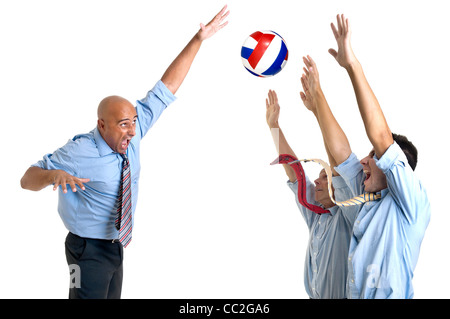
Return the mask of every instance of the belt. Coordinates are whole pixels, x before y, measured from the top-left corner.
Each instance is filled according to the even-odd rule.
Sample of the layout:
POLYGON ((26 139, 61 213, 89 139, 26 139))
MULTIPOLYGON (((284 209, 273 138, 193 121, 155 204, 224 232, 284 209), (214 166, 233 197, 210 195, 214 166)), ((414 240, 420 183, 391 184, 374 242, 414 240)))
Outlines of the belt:
POLYGON ((86 238, 89 239, 96 240, 106 242, 114 243, 118 243, 120 242, 119 239, 100 239, 90 238, 86 238))
POLYGON ((120 242, 119 239, 102 239, 96 238, 82 237, 71 232, 68 232, 72 235, 83 239, 96 240, 107 242, 115 243, 119 243, 120 242))

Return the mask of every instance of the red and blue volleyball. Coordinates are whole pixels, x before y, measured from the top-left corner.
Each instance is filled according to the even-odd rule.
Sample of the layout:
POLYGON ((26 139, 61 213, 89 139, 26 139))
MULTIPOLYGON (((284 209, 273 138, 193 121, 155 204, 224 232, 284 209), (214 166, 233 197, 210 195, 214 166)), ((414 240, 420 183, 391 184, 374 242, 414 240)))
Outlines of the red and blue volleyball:
POLYGON ((288 59, 288 50, 284 40, 278 33, 271 31, 256 31, 247 38, 244 43, 241 50, 241 56, 244 67, 252 74, 259 77, 267 77, 274 76, 282 70, 288 59))

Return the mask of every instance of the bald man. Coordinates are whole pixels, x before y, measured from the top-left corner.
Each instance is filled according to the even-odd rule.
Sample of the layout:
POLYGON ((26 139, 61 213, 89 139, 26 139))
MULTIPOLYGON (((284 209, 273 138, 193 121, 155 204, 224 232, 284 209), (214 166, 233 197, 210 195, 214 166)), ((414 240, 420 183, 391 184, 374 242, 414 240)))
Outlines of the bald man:
POLYGON ((89 133, 78 135, 53 153, 45 155, 43 159, 28 169, 21 180, 21 186, 25 189, 37 191, 53 184, 53 190, 59 190, 58 213, 69 232, 66 238, 65 250, 71 276, 69 298, 121 298, 123 267, 123 241, 119 240, 119 232, 115 225, 124 160, 129 160, 131 193, 131 224, 137 203, 140 166, 139 156, 141 140, 156 121, 167 106, 175 100, 175 94, 183 81, 203 41, 213 35, 227 24, 224 20, 229 14, 225 7, 206 25, 200 24, 200 29, 168 68, 161 78, 142 100, 137 101, 136 107, 121 96, 110 96, 103 99, 98 106, 98 116, 97 127, 89 133))

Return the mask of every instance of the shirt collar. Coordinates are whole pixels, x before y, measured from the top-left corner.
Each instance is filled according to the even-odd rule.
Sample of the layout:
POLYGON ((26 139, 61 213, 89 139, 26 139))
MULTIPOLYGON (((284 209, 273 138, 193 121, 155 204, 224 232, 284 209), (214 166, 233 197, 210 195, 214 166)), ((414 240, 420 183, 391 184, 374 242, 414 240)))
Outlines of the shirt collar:
POLYGON ((336 205, 327 209, 330 213, 332 217, 333 216, 336 214, 337 210, 337 209, 340 207, 336 205))
POLYGON ((108 154, 114 153, 114 152, 109 146, 103 138, 100 133, 98 129, 98 127, 97 126, 94 130, 94 137, 97 147, 100 156, 110 155, 108 154))
POLYGON ((382 190, 379 192, 381 194, 381 198, 384 198, 389 192, 388 188, 386 188, 382 190))

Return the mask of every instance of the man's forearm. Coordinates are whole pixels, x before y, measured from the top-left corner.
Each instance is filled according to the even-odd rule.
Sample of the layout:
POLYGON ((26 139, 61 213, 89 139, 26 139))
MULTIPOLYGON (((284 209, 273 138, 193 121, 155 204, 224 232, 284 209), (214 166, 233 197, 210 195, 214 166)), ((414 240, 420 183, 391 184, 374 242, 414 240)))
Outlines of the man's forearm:
POLYGON ((54 171, 50 170, 45 170, 38 167, 30 167, 25 173, 21 180, 21 187, 25 189, 34 191, 38 191, 44 188, 53 183, 54 179, 54 171))
POLYGON ((360 113, 363 120, 366 132, 369 139, 375 150, 378 157, 381 157, 387 149, 393 142, 392 135, 378 101, 369 84, 364 74, 361 64, 357 61, 347 68, 347 71, 351 80, 355 93, 360 113))
POLYGON ((316 102, 316 111, 314 112, 321 130, 326 148, 329 154, 329 157, 333 159, 336 165, 343 163, 351 153, 351 149, 347 137, 335 118, 329 106, 321 89, 319 89, 314 92, 314 99, 316 102))
POLYGON ((174 95, 178 89, 181 85, 185 78, 192 64, 194 59, 200 48, 203 41, 199 39, 198 34, 196 34, 170 65, 162 76, 161 80, 174 95))
MULTIPOLYGON (((278 154, 287 154, 292 155, 296 157, 295 153, 294 152, 291 148, 286 139, 281 129, 278 125, 275 125, 271 127, 270 128, 273 140, 277 150, 278 154)), ((294 170, 289 165, 285 164, 283 164, 283 166, 289 179, 291 182, 295 182, 297 178, 296 177, 294 170)))
POLYGON ((228 21, 223 22, 229 14, 226 4, 222 9, 206 26, 202 22, 200 25, 200 29, 171 64, 163 75, 161 80, 174 95, 182 83, 188 72, 196 55, 200 48, 203 41, 211 37, 218 31, 227 25, 228 21))

